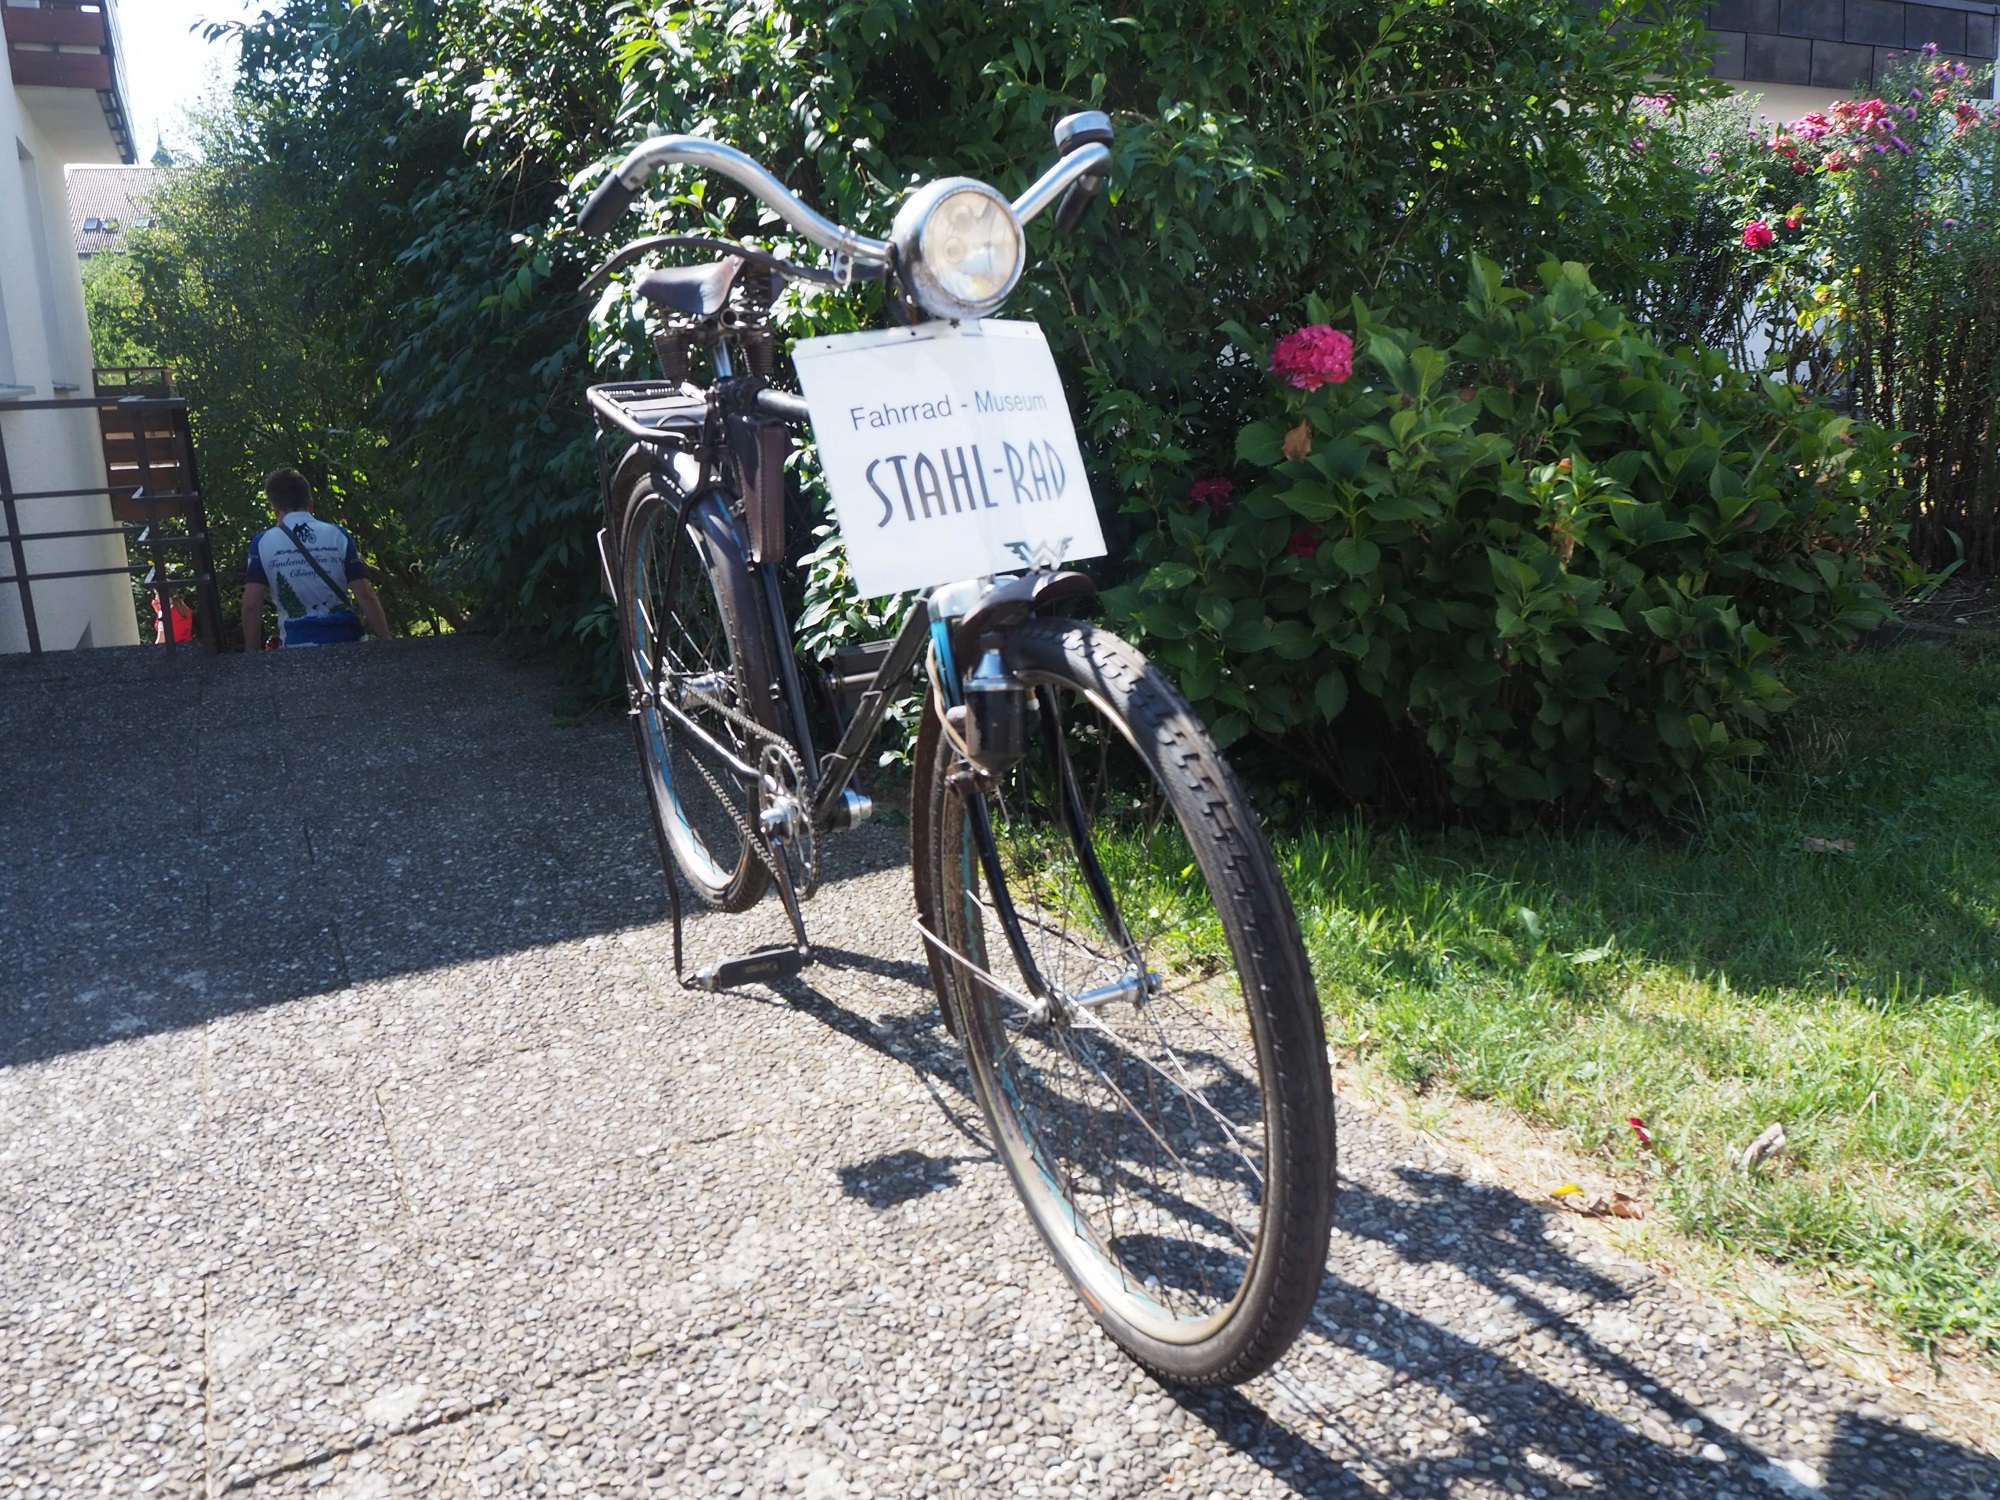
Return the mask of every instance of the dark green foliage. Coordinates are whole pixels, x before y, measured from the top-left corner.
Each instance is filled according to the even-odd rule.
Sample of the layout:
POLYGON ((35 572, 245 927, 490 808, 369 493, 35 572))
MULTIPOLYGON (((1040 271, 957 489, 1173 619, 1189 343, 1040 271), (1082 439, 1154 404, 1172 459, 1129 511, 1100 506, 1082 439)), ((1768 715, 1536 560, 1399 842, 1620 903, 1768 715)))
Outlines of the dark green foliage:
MULTIPOLYGON (((430 553, 431 576, 493 620, 603 648, 609 620, 595 590, 593 473, 579 392, 590 376, 578 285, 601 246, 576 239, 572 213, 607 161, 654 128, 706 134, 742 146, 830 215, 879 233, 912 180, 964 171, 1016 192, 1047 161, 1052 120, 1080 106, 1110 108, 1120 133, 1114 202, 1088 229, 1060 243, 1046 224, 1032 231, 1034 268, 1009 314, 1043 322, 1073 387, 1102 501, 1171 494, 1189 453, 1223 453, 1259 393, 1255 372, 1226 358, 1225 319, 1277 328, 1317 292, 1438 314, 1441 270, 1475 247, 1518 268, 1554 250, 1589 259, 1619 287, 1639 276, 1670 176, 1620 151, 1633 95, 1658 77, 1698 90, 1690 64, 1696 6, 1650 6, 1651 25, 1625 29, 1637 0, 1593 11, 1526 0, 1334 0, 1249 9, 1215 0, 862 1, 806 6, 780 0, 613 10, 575 0, 489 5, 470 0, 289 0, 246 28, 243 71, 217 172, 274 245, 271 277, 246 277, 242 318, 301 335, 315 365, 375 382, 358 410, 313 426, 374 434, 366 488, 430 553)), ((753 204, 716 181, 681 173, 630 223, 770 234, 753 204)), ((615 295, 597 321, 595 354, 611 369, 644 368, 638 330, 615 295)), ((851 323, 870 309, 860 297, 787 308, 792 333, 851 323)), ((249 386, 205 392, 207 404, 255 405, 249 386)), ((286 418, 283 446, 298 448, 308 427, 286 418)))
POLYGON ((1579 265, 1546 263, 1537 294, 1506 287, 1496 265, 1476 259, 1459 338, 1443 349, 1376 318, 1357 300, 1355 378, 1312 394, 1285 390, 1283 421, 1252 422, 1239 436, 1240 464, 1260 476, 1232 508, 1179 507, 1141 545, 1146 577, 1113 598, 1148 634, 1225 741, 1252 731, 1285 741, 1356 797, 1436 807, 1446 802, 1493 810, 1621 804, 1664 810, 1760 749, 1756 736, 1789 696, 1774 670, 1784 652, 1846 644, 1886 613, 1872 575, 1894 556, 1895 462, 1888 436, 1697 350, 1667 351, 1605 300, 1579 265))
MULTIPOLYGON (((1685 200, 1684 176, 1661 160, 1628 152, 1633 97, 1661 77, 1700 93, 1693 55, 1698 6, 1649 6, 1646 27, 1620 27, 1641 8, 1622 0, 1598 10, 1519 1, 1405 0, 1385 6, 1342 0, 1248 8, 1218 0, 1029 0, 1000 7, 963 0, 865 0, 819 7, 760 0, 753 4, 636 9, 621 27, 625 118, 732 141, 760 158, 829 215, 880 234, 909 183, 948 173, 969 173, 1016 193, 1048 162, 1054 118, 1084 106, 1109 109, 1119 132, 1112 202, 1083 232, 1060 238, 1045 222, 1031 230, 1031 269, 1005 315, 1034 318, 1050 333, 1085 431, 1102 498, 1159 499, 1177 485, 1189 454, 1223 453, 1258 395, 1257 373, 1227 357, 1226 320, 1274 328, 1297 318, 1311 294, 1399 307, 1420 327, 1448 313, 1447 273, 1474 249, 1523 271, 1554 251, 1592 262, 1613 287, 1637 284, 1652 256, 1657 218, 1685 200)), ((661 224, 708 214, 717 227, 754 230, 754 206, 691 173, 661 224)))

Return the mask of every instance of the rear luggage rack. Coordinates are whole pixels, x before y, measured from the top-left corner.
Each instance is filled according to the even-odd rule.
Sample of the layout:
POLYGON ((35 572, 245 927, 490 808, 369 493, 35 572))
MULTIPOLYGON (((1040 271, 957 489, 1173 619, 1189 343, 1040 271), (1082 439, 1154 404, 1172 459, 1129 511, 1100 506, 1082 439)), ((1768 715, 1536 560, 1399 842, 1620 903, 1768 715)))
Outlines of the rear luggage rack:
POLYGON ((612 427, 640 441, 657 442, 664 436, 689 439, 698 435, 708 415, 706 396, 683 385, 661 381, 596 385, 587 390, 588 399, 601 427, 612 427))

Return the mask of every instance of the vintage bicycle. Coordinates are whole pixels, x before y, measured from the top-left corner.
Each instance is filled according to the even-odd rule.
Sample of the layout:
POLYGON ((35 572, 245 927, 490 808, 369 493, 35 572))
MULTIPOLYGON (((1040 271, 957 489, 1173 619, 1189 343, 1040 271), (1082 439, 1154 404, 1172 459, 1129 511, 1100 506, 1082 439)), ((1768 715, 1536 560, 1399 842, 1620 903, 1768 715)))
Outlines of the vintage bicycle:
POLYGON ((828 259, 810 267, 737 241, 667 234, 627 243, 592 279, 598 285, 662 250, 705 251, 706 263, 638 267, 630 285, 653 319, 661 379, 592 387, 605 515, 599 554, 618 613, 631 720, 670 892, 676 971, 684 985, 714 990, 797 975, 813 956, 803 909, 820 882, 822 840, 871 814, 854 776, 893 703, 914 685, 924 696, 909 793, 916 922, 945 1024, 959 1040, 994 1144, 1043 1238, 1097 1320, 1131 1356, 1162 1379, 1185 1385, 1239 1384, 1278 1360, 1309 1318, 1326 1258, 1334 1190, 1334 1113, 1322 1022, 1293 909, 1255 814, 1230 767, 1169 679, 1130 644, 1076 616, 1096 600, 1089 577, 1062 564, 1105 551, 1059 375, 1039 327, 993 318, 1024 272, 1027 224, 1053 207, 1058 231, 1073 229, 1109 181, 1113 127, 1105 114, 1084 111, 1055 126, 1056 161, 1014 200, 973 178, 943 178, 909 192, 884 240, 827 221, 749 156, 718 142, 673 134, 644 141, 601 181, 579 216, 585 233, 607 233, 658 169, 685 164, 731 178, 828 259), (796 427, 810 426, 856 584, 865 596, 918 596, 894 638, 801 662, 779 584, 787 557, 783 474, 796 427), (885 280, 889 327, 799 342, 791 353, 803 394, 780 389, 772 307, 788 279, 837 287, 885 280), (703 904, 741 912, 775 886, 794 940, 686 973, 676 869, 703 904), (834 744, 822 754, 806 682, 817 679, 833 712, 834 744), (688 379, 697 354, 713 374, 705 388, 688 379))

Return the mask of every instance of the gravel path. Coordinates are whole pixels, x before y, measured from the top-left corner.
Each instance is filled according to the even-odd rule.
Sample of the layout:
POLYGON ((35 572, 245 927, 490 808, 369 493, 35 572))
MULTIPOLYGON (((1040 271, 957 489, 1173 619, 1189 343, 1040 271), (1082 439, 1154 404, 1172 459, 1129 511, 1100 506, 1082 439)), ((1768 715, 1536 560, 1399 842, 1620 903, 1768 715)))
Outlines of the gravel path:
MULTIPOLYGON (((924 985, 898 826, 874 825, 836 845, 808 922, 831 960, 781 990, 702 996, 673 985, 660 885, 628 744, 616 723, 560 724, 544 679, 465 639, 203 661, 142 648, 0 663, 0 1396, 0 1494, 1072 1496, 1231 1495, 2000 1497, 2000 1465, 1594 1242, 1372 1114, 1344 1115, 1340 1217, 1316 1324, 1276 1372, 1239 1393, 1175 1397, 1134 1370, 1085 1318, 1012 1199, 924 985)), ((775 903, 690 929, 697 962, 780 935, 775 903)))

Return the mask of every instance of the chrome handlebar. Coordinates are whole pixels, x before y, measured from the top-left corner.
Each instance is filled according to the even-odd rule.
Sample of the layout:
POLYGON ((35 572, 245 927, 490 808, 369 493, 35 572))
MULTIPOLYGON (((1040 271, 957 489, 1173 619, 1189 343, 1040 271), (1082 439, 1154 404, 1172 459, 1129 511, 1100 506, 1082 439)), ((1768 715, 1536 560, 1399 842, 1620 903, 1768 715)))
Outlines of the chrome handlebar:
MULTIPOLYGON (((890 260, 891 245, 837 225, 812 209, 761 164, 736 148, 700 137, 673 135, 650 138, 633 148, 592 194, 579 216, 579 227, 585 234, 605 234, 622 215, 655 171, 672 164, 695 165, 718 173, 742 185, 797 232, 829 252, 852 261, 885 264, 890 260)), ((1089 176, 1101 181, 1110 171, 1109 122, 1082 143, 1069 145, 1065 154, 1012 202, 1015 218, 1024 225, 1055 204, 1072 185, 1089 176)))
POLYGON ((1017 220, 1024 225, 1058 202, 1071 185, 1085 177, 1109 175, 1112 155, 1106 145, 1094 142, 1077 147, 1050 167, 1014 201, 1012 206, 1017 220))
POLYGON ((650 138, 631 150, 593 194, 578 219, 584 233, 602 233, 609 229, 656 170, 672 164, 695 165, 727 177, 742 185, 800 234, 832 253, 855 260, 886 263, 890 255, 888 243, 849 231, 814 211, 757 161, 735 148, 700 137, 673 135, 650 138))

